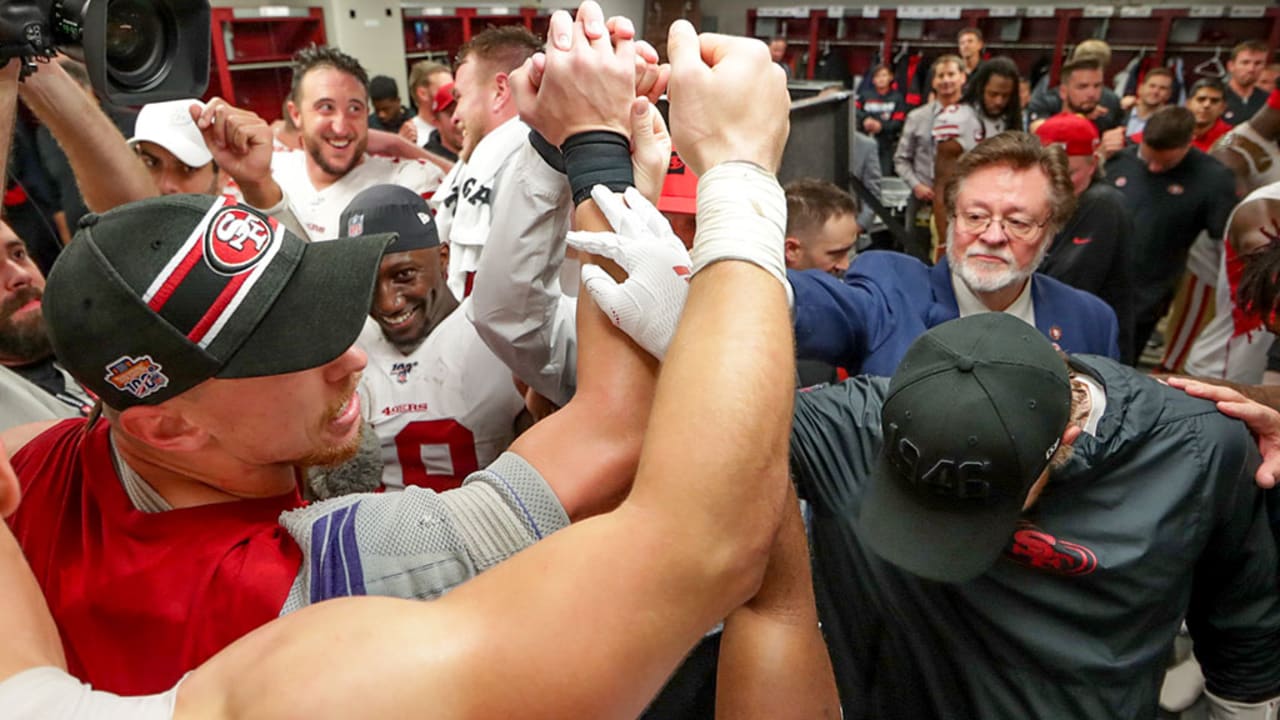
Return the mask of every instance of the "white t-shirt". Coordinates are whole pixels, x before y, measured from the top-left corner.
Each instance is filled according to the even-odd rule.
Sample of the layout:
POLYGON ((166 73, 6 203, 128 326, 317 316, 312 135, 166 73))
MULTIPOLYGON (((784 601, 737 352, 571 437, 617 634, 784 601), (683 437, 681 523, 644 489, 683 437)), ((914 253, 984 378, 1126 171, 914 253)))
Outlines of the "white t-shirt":
POLYGON ((965 151, 972 150, 980 141, 1005 131, 1005 123, 1003 117, 994 120, 977 111, 973 106, 966 102, 945 107, 935 118, 932 133, 935 147, 942 142, 953 139, 957 140, 965 151))
POLYGON ((358 193, 371 186, 381 184, 397 184, 418 192, 425 198, 430 198, 439 186, 444 173, 435 165, 422 160, 408 160, 383 156, 365 155, 364 160, 338 181, 321 190, 315 189, 307 173, 307 155, 305 151, 274 152, 272 162, 272 175, 285 194, 289 206, 312 241, 331 240, 346 234, 338 225, 342 211, 358 193))
POLYGON ((425 146, 435 128, 424 120, 418 115, 414 115, 410 120, 417 133, 416 144, 420 147, 425 146))
POLYGON ((414 484, 439 491, 459 486, 466 476, 493 461, 514 439, 513 422, 525 405, 514 387, 511 371, 484 345, 467 316, 469 301, 465 301, 429 333, 425 341, 407 356, 386 339, 377 323, 369 318, 356 344, 368 354, 368 364, 362 376, 359 389, 364 417, 374 428, 380 441, 384 463, 383 485, 391 490, 414 484))

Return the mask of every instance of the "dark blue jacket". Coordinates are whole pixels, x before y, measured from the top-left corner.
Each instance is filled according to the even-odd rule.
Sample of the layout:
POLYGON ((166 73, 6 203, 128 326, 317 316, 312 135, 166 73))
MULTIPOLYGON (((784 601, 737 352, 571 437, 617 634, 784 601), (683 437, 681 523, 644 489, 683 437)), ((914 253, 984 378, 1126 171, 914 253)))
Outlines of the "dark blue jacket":
MULTIPOLYGON (((896 252, 873 251, 858 255, 842 282, 820 271, 787 272, 795 295, 795 332, 798 358, 818 360, 845 368, 852 374, 892 375, 908 346, 927 329, 960 316, 946 259, 931 268, 915 258, 896 252)), ((1096 297, 1038 273, 1032 279, 1032 300, 1037 328, 1068 354, 1087 353, 1119 359, 1117 318, 1111 308, 1096 297)))

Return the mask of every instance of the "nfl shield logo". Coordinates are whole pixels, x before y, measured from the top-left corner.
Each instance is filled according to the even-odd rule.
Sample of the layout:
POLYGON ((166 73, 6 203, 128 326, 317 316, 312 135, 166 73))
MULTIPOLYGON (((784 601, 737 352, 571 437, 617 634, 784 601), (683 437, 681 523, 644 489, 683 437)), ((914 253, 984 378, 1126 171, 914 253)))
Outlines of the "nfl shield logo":
POLYGON ((356 237, 362 235, 363 231, 363 213, 352 214, 348 221, 347 232, 348 237, 356 237))

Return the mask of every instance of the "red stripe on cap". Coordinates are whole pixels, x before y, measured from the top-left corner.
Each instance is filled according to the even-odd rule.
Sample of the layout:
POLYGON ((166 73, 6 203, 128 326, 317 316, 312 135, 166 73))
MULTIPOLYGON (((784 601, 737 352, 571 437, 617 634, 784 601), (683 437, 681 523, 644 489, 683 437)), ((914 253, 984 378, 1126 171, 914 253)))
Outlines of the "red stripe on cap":
POLYGON ((158 313, 192 269, 203 258, 203 242, 196 241, 176 268, 171 273, 148 303, 149 308, 153 311, 158 313))
POLYGON ((235 296, 240 288, 252 273, 242 272, 230 280, 206 312, 187 335, 188 339, 195 343, 199 343, 204 336, 217 321, 235 296))

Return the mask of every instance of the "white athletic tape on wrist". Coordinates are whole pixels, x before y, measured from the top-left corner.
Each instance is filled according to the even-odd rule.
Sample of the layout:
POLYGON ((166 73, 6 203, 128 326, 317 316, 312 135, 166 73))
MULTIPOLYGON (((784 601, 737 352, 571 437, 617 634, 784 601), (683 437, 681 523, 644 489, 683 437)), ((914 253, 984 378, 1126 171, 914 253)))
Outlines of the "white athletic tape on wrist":
POLYGON ((735 161, 718 164, 699 177, 697 192, 697 228, 691 255, 694 275, 714 262, 731 259, 753 263, 771 273, 786 285, 784 246, 786 222, 786 195, 775 177, 753 163, 735 161))

